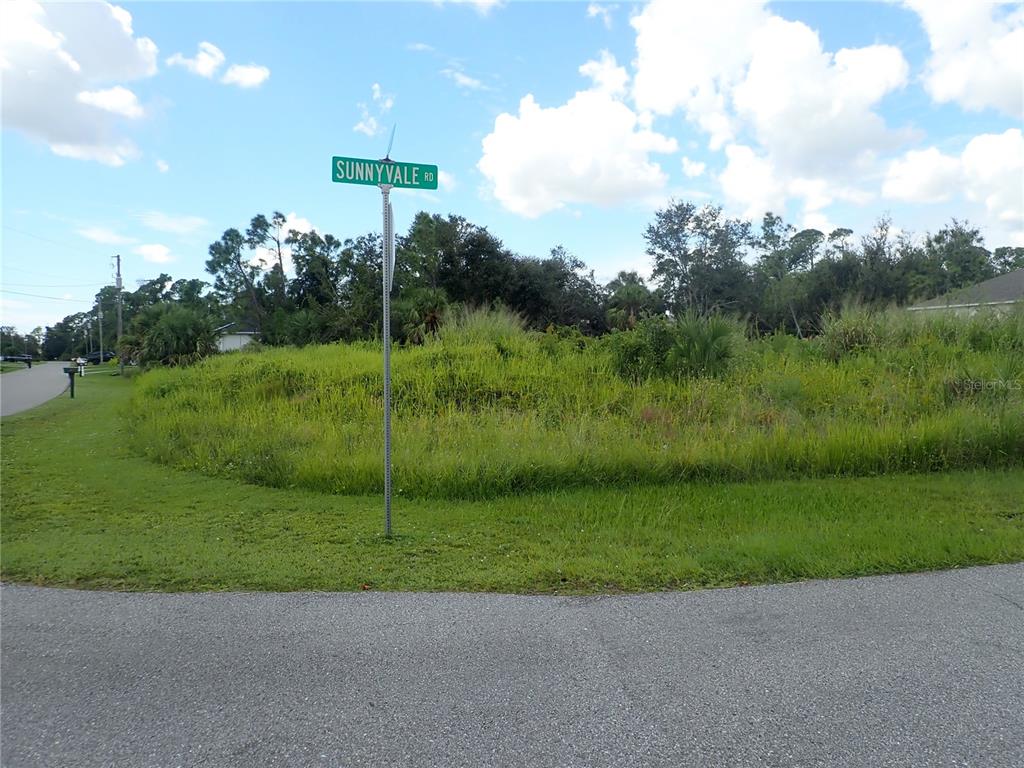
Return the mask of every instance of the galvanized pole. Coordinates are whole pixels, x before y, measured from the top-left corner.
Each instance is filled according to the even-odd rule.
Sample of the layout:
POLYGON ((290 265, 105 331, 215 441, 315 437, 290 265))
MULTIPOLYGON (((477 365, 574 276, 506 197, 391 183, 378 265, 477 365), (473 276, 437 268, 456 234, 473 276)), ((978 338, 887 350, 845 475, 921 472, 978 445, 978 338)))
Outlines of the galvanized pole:
POLYGON ((390 322, 391 250, 393 246, 393 238, 389 213, 389 195, 392 185, 382 184, 383 238, 383 256, 382 282, 383 304, 383 349, 384 371, 384 455, 385 533, 387 537, 391 536, 391 391, 390 358, 390 322))
POLYGON ((119 372, 123 375, 124 369, 124 363, 120 348, 123 330, 122 307, 122 295, 121 258, 118 253, 117 258, 116 287, 117 291, 117 348, 119 372))

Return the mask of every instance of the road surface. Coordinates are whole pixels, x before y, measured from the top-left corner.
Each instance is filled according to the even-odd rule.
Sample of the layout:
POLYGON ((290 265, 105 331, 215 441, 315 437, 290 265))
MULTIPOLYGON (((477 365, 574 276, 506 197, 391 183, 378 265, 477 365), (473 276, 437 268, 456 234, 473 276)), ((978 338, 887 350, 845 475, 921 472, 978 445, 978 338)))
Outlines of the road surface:
POLYGON ((66 362, 33 363, 32 369, 10 371, 0 376, 0 416, 8 416, 37 406, 61 394, 68 383, 68 376, 63 371, 63 367, 71 364, 66 362))
POLYGON ((1024 766, 1024 564, 926 574, 684 593, 582 598, 448 594, 130 594, 69 591, 7 585, 2 587, 2 764, 11 768, 35 766, 473 766, 979 766, 1024 766))

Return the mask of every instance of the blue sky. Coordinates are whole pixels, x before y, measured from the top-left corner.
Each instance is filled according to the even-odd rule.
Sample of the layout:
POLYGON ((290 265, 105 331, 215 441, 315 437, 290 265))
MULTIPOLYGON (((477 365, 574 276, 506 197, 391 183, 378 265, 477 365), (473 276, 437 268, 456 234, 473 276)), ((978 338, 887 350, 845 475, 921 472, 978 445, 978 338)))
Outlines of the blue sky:
POLYGON ((934 231, 955 215, 981 227, 989 246, 1024 243, 1024 140, 1020 132, 1024 77, 1024 14, 1020 7, 965 3, 690 3, 656 0, 648 4, 575 2, 146 3, 6 4, 3 33, 2 322, 27 330, 89 307, 96 289, 110 281, 112 256, 121 253, 126 287, 165 271, 175 278, 203 277, 207 246, 229 227, 244 228, 252 215, 282 210, 294 225, 348 237, 380 229, 379 194, 371 188, 330 183, 330 156, 381 157, 396 123, 394 159, 436 164, 444 174, 439 191, 395 193, 396 229, 402 233, 417 210, 458 214, 487 227, 517 253, 542 256, 559 243, 583 259, 606 281, 621 269, 649 270, 642 231, 671 197, 724 205, 728 212, 757 219, 770 208, 799 228, 847 226, 862 234, 884 213, 906 231, 934 231))

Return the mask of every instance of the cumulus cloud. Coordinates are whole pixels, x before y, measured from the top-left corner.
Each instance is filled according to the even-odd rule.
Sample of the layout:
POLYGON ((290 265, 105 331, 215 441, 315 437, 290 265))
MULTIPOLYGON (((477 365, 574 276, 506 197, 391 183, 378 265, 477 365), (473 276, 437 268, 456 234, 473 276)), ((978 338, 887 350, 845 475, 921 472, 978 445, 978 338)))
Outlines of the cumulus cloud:
POLYGON ((966 193, 969 199, 983 202, 989 215, 997 221, 1019 227, 1024 226, 1024 136, 1018 127, 999 134, 986 134, 975 137, 967 144, 961 157, 966 183, 966 193))
POLYGON ((438 185, 440 190, 451 192, 455 190, 457 186, 456 177, 452 174, 443 170, 438 170, 438 185))
POLYGON ((133 92, 121 86, 116 86, 109 89, 94 91, 83 91, 77 94, 77 101, 132 119, 141 118, 145 113, 136 96, 133 92))
POLYGON ((729 200, 742 206, 744 216, 756 218, 768 211, 783 211, 787 197, 787 190, 785 185, 775 172, 775 168, 767 158, 758 155, 751 147, 743 145, 730 145, 725 148, 727 165, 719 176, 719 182, 724 193, 729 200))
POLYGON ((181 235, 186 235, 194 233, 206 226, 208 222, 203 218, 196 216, 176 216, 157 211, 150 211, 139 215, 139 219, 148 227, 155 230, 181 235))
POLYGON ((165 264, 174 261, 174 257, 171 255, 170 250, 167 246, 160 244, 144 244, 136 247, 133 252, 138 255, 142 256, 145 261, 157 264, 165 264))
POLYGON ((907 139, 907 133, 890 129, 877 111, 884 97, 906 86, 910 69, 900 49, 890 45, 875 45, 826 51, 817 32, 802 22, 787 20, 769 10, 763 2, 732 0, 692 5, 664 0, 654 0, 630 21, 636 31, 637 53, 632 93, 637 109, 667 116, 679 112, 707 135, 710 149, 725 151, 727 163, 718 180, 728 203, 755 217, 770 209, 780 213, 791 198, 802 200, 805 218, 838 199, 862 200, 870 195, 856 186, 878 172, 878 157, 895 150, 907 139))
POLYGON ((103 3, 41 4, 27 0, 4 3, 4 21, 0 28, 0 65, 4 80, 2 106, 3 124, 47 143, 55 154, 119 166, 140 154, 132 141, 118 132, 120 118, 137 119, 145 114, 134 93, 123 85, 112 85, 151 76, 156 72, 157 47, 150 38, 134 36, 131 14, 119 7, 103 3))
MULTIPOLYGON (((189 58, 177 52, 165 60, 168 66, 180 66, 192 73, 211 80, 226 61, 226 57, 222 50, 212 43, 204 41, 199 43, 198 50, 194 57, 189 58)), ((220 83, 246 88, 258 87, 270 77, 270 71, 268 67, 256 64, 241 65, 232 63, 220 79, 220 83)))
POLYGON ((390 111, 394 104, 394 96, 384 92, 380 84, 375 82, 371 87, 372 100, 369 104, 362 102, 357 104, 360 114, 360 121, 353 127, 354 131, 359 132, 371 137, 376 135, 382 131, 380 120, 390 111))
POLYGON ((211 79, 226 60, 224 53, 216 46, 209 42, 204 41, 199 43, 197 55, 192 58, 187 58, 181 53, 175 53, 166 60, 167 66, 181 66, 191 72, 207 79, 211 79))
POLYGON ((962 181, 962 168, 959 158, 944 155, 935 146, 924 150, 909 151, 902 157, 892 161, 888 167, 882 188, 883 196, 891 199, 916 203, 933 203, 948 200, 957 190, 962 181))
POLYGON ((965 109, 975 111, 992 108, 1019 119, 1024 117, 1024 38, 1024 9, 1018 4, 1006 4, 974 2, 935 2, 931 0, 908 0, 906 4, 918 14, 929 39, 931 53, 924 75, 924 86, 934 100, 940 103, 955 102, 965 109))
POLYGON ((629 76, 625 69, 618 65, 613 55, 606 50, 602 50, 599 59, 589 61, 579 67, 579 72, 592 80, 594 89, 616 96, 624 94, 629 80, 629 76))
POLYGON ((1024 240, 1024 135, 1018 127, 999 134, 981 134, 968 142, 959 156, 946 155, 934 147, 909 152, 889 164, 882 190, 883 195, 889 198, 916 203, 936 203, 960 196, 983 205, 988 219, 1001 229, 1011 229, 1014 241, 1024 240))
POLYGON ((752 36, 751 61, 745 76, 731 92, 736 115, 749 127, 776 164, 789 172, 800 174, 828 172, 864 161, 864 155, 894 148, 902 138, 888 130, 882 118, 874 110, 884 96, 906 84, 909 68, 898 48, 878 44, 856 49, 841 49, 833 55, 823 51, 818 34, 804 24, 771 17, 752 36))
POLYGON ((693 122, 710 135, 712 149, 717 149, 733 138, 735 128, 729 102, 730 91, 742 78, 746 71, 755 34, 771 16, 760 3, 746 0, 721 0, 705 3, 682 3, 671 0, 654 0, 630 21, 636 32, 636 55, 633 95, 637 109, 667 116, 680 109, 693 122))
POLYGON ((159 172, 163 173, 167 173, 170 167, 168 163, 161 159, 157 159, 155 164, 159 172))
POLYGON ((265 66, 253 64, 245 65, 239 65, 235 64, 230 66, 221 80, 223 84, 235 85, 242 88, 252 88, 257 87, 267 80, 270 75, 270 70, 265 66))
POLYGON ((610 30, 612 27, 612 18, 611 11, 619 7, 613 4, 611 5, 604 3, 592 2, 588 4, 586 12, 588 18, 600 18, 604 24, 605 28, 610 30))
POLYGON ((688 178, 695 178, 701 176, 706 169, 706 165, 702 162, 694 161, 687 157, 683 157, 681 163, 683 172, 688 178))
MULTIPOLYGON (((609 205, 651 196, 660 192, 666 184, 667 174, 650 157, 650 153, 668 153, 677 151, 677 141, 650 130, 634 111, 604 86, 577 92, 565 105, 543 109, 530 93, 521 99, 518 114, 503 113, 497 117, 493 130, 483 141, 483 154, 477 166, 490 184, 494 197, 508 210, 532 218, 574 203, 609 205)), ((585 64, 584 68, 605 71, 615 62, 609 57, 603 62, 585 64)))

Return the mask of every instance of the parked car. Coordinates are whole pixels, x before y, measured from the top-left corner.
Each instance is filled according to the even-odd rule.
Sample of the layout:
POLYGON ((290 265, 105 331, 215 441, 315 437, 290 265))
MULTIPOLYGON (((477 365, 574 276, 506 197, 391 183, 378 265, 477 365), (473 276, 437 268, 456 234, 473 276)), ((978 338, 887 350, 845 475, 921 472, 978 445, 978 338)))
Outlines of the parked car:
POLYGON ((116 353, 111 350, 104 350, 102 354, 102 360, 100 359, 101 355, 100 351, 95 351, 86 355, 86 360, 93 365, 97 365, 102 362, 106 362, 116 357, 116 353))
POLYGON ((33 361, 33 357, 30 355, 4 355, 0 356, 0 360, 12 362, 22 362, 26 364, 27 368, 31 369, 33 361))

